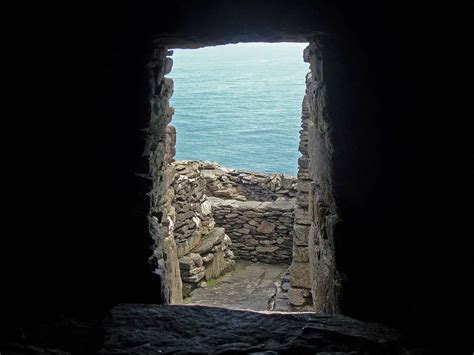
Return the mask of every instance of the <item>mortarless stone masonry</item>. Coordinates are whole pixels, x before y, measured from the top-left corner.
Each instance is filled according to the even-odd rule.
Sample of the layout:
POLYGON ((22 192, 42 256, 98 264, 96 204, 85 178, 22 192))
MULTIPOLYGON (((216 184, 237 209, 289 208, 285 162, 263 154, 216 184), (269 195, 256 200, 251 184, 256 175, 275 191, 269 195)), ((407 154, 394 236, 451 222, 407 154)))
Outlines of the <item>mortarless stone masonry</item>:
POLYGON ((339 220, 335 199, 332 192, 333 168, 332 128, 328 116, 326 90, 323 74, 324 39, 311 41, 303 54, 304 60, 310 64, 310 71, 306 79, 307 90, 303 102, 299 150, 302 154, 298 161, 299 168, 297 179, 282 175, 270 175, 227 169, 208 162, 174 162, 175 144, 175 129, 168 125, 174 112, 168 103, 173 91, 173 80, 163 77, 171 70, 172 60, 166 56, 173 54, 165 48, 156 48, 148 65, 150 89, 150 123, 145 154, 149 160, 149 177, 153 183, 150 195, 149 230, 156 244, 150 261, 155 273, 160 275, 162 282, 162 294, 164 303, 176 304, 182 302, 183 288, 185 294, 203 280, 214 277, 230 269, 234 256, 269 262, 291 262, 290 275, 289 301, 296 306, 313 303, 317 312, 339 313, 340 277, 336 266, 333 231, 339 220), (192 169, 183 168, 176 173, 177 164, 192 164, 192 169), (210 218, 208 202, 214 204, 214 216, 210 218), (187 204, 188 192, 191 192, 191 200, 187 204), (231 251, 231 239, 235 240, 231 251), (214 226, 225 226, 226 230, 214 226))
POLYGON ((182 163, 178 161, 172 164, 177 173, 171 186, 173 190, 173 205, 176 215, 174 227, 174 234, 177 247, 177 255, 179 259, 179 265, 183 287, 183 296, 187 297, 194 288, 206 286, 206 281, 216 278, 233 269, 235 264, 233 252, 229 248, 232 242, 229 236, 225 233, 224 228, 216 227, 212 212, 212 206, 205 193, 205 182, 200 171, 195 163, 182 163))
MULTIPOLYGON (((186 187, 180 187, 182 196, 188 196, 176 200, 176 208, 186 212, 188 218, 196 218, 189 209, 194 209, 196 198, 205 199, 212 206, 213 218, 212 222, 204 221, 204 223, 214 223, 218 226, 223 228, 232 241, 231 254, 237 258, 268 263, 280 263, 287 264, 291 263, 292 251, 293 231, 296 178, 279 174, 263 174, 224 168, 215 163, 196 161, 177 161, 175 164, 178 174, 183 174, 177 178, 175 188, 183 185, 186 181, 186 187)), ((195 223, 191 222, 186 224, 183 220, 178 226, 187 240, 196 229, 195 223)), ((180 235, 176 233, 176 226, 175 233, 179 245, 180 235)))

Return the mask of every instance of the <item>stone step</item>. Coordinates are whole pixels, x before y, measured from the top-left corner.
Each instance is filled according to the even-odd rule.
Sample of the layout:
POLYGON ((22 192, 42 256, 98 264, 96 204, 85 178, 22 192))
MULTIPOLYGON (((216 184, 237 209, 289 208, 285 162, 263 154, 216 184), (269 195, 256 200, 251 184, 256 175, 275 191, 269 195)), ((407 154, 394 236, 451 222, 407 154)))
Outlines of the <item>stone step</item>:
POLYGON ((397 331, 375 323, 367 323, 340 315, 320 315, 308 313, 273 313, 187 305, 166 306, 146 304, 121 304, 114 307, 104 322, 105 334, 105 343, 99 354, 146 354, 169 353, 192 354, 251 353, 276 353, 280 354, 299 353, 344 353, 385 354, 399 353, 402 339, 397 331))

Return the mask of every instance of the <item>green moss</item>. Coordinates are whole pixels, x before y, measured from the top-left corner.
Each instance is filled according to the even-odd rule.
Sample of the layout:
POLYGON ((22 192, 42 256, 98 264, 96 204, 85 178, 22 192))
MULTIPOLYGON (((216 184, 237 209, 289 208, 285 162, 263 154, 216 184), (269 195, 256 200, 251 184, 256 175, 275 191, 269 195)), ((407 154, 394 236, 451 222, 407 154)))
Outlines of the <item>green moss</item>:
POLYGON ((207 285, 208 287, 215 286, 217 284, 217 280, 215 279, 211 279, 207 280, 207 285))

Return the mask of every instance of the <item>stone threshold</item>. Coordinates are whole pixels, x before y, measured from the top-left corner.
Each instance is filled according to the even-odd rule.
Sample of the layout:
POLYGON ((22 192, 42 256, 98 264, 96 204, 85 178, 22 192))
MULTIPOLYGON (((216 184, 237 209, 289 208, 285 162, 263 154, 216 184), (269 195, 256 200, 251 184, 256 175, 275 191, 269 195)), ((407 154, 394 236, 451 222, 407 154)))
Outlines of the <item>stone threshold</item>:
POLYGON ((248 311, 193 305, 177 305, 169 306, 137 304, 120 304, 112 309, 104 324, 106 335, 104 346, 99 354, 149 354, 153 353, 194 354, 292 354, 296 352, 303 354, 324 353, 396 354, 401 352, 399 332, 381 325, 363 322, 340 315, 325 315, 309 313, 287 313, 248 311))

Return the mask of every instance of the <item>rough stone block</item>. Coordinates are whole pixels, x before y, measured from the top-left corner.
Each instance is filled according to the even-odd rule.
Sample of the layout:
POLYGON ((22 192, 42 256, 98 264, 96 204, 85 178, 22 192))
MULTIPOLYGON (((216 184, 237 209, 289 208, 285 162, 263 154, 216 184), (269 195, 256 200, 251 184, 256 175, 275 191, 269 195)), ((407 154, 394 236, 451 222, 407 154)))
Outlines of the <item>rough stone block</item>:
POLYGON ((201 267, 203 265, 203 261, 202 256, 196 253, 190 253, 189 256, 193 261, 194 263, 197 267, 201 267))
POLYGON ((246 210, 253 210, 259 208, 262 203, 258 201, 243 201, 245 202, 240 202, 239 205, 240 208, 246 210))
POLYGON ((239 229, 236 231, 242 234, 248 234, 250 233, 250 229, 246 228, 243 228, 239 229))
POLYGON ((253 239, 249 239, 246 243, 249 245, 254 246, 259 245, 259 242, 257 240, 253 239))
POLYGON ((307 181, 299 180, 296 187, 299 192, 303 192, 308 193, 310 190, 311 186, 311 182, 309 181, 307 181))
POLYGON ((182 276, 185 277, 195 275, 200 273, 204 271, 205 271, 205 267, 203 266, 199 267, 196 267, 185 272, 183 272, 182 276))
POLYGON ((188 297, 192 291, 194 288, 195 290, 195 285, 194 283, 182 282, 182 297, 188 297))
POLYGON ((208 236, 203 239, 201 243, 196 250, 196 252, 202 255, 208 253, 213 247, 215 245, 219 243, 223 240, 225 234, 224 232, 224 228, 214 228, 208 236))
POLYGON ((310 215, 307 209, 300 207, 302 206, 297 206, 295 209, 295 217, 294 219, 296 223, 301 224, 309 225, 312 223, 310 215))
POLYGON ((292 198, 291 200, 285 199, 281 198, 283 199, 278 199, 268 206, 269 209, 273 209, 281 211, 290 211, 294 209, 295 205, 295 202, 292 198))
POLYGON ((190 236, 190 237, 183 242, 177 244, 177 253, 178 257, 181 257, 187 254, 199 244, 201 237, 201 236, 200 232, 196 231, 190 236))
POLYGON ((272 253, 279 249, 279 247, 275 246, 259 246, 255 248, 256 251, 260 253, 272 253))
POLYGON ((291 304, 297 306, 301 306, 308 303, 310 300, 311 293, 307 289, 303 289, 295 288, 291 287, 288 291, 288 299, 290 303, 291 304))
POLYGON ((210 202, 206 200, 206 201, 203 202, 200 207, 201 213, 205 216, 211 214, 212 210, 212 206, 210 202))
POLYGON ((172 66, 173 66, 173 62, 172 58, 166 58, 165 62, 165 66, 164 75, 166 75, 171 72, 172 66))
POLYGON ((205 273, 206 279, 208 280, 216 278, 220 276, 224 273, 228 271, 229 266, 225 259, 224 260, 225 255, 224 251, 218 250, 214 255, 214 257, 207 267, 205 273))
POLYGON ((184 256, 179 259, 179 266, 181 270, 188 270, 192 269, 195 265, 195 264, 192 258, 188 256, 184 256))
POLYGON ((293 246, 293 251, 292 255, 294 263, 295 262, 309 262, 309 254, 308 247, 304 247, 298 246, 294 245, 296 246, 293 246))
POLYGON ((228 246, 232 244, 232 242, 230 238, 226 233, 223 238, 222 243, 226 246, 228 246))
POLYGON ((258 228, 257 227, 257 232, 267 234, 271 233, 275 230, 276 226, 275 224, 266 221, 262 221, 258 228))
POLYGON ((250 225, 256 227, 257 227, 261 224, 259 222, 252 219, 253 220, 249 220, 248 223, 250 225))
POLYGON ((308 262, 299 262, 293 261, 290 267, 291 283, 292 287, 298 287, 310 289, 311 288, 310 271, 310 267, 308 262))
POLYGON ((306 225, 296 224, 295 223, 293 229, 294 233, 294 237, 293 242, 294 240, 294 245, 301 246, 308 246, 308 237, 310 226, 306 225))
POLYGON ((308 206, 309 202, 309 193, 307 192, 298 192, 296 196, 297 200, 297 203, 302 206, 308 206))
POLYGON ((205 275, 205 271, 203 271, 196 274, 189 276, 182 276, 183 281, 194 283, 196 283, 203 279, 205 275))

